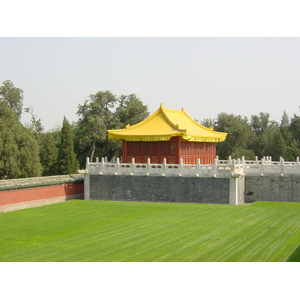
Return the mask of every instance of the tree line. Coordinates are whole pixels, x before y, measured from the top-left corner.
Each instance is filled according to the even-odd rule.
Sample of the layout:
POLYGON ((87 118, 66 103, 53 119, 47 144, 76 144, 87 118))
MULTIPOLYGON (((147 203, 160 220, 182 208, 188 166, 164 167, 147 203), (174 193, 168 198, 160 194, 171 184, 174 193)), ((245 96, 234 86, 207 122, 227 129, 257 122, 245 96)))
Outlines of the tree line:
POLYGON ((216 119, 205 119, 201 124, 212 127, 217 131, 229 133, 225 141, 217 144, 217 153, 220 159, 228 159, 229 155, 236 159, 244 156, 245 159, 252 160, 257 156, 259 159, 265 156, 271 156, 273 160, 279 160, 281 156, 288 161, 295 161, 300 155, 300 117, 295 113, 291 119, 284 110, 280 123, 270 119, 270 114, 261 112, 257 115, 252 115, 250 119, 246 117, 238 116, 232 114, 220 113, 216 119))
MULTIPOLYGON (((45 132, 40 118, 35 115, 33 107, 24 108, 24 112, 29 113, 31 117, 30 123, 25 126, 19 121, 23 110, 23 91, 15 87, 12 81, 6 80, 0 88, 0 178, 17 178, 71 174, 77 173, 78 168, 85 168, 86 156, 92 160, 96 157, 120 157, 122 148, 121 142, 108 139, 107 130, 124 128, 128 124, 132 125, 142 121, 149 116, 148 107, 134 94, 117 96, 109 91, 102 91, 89 95, 83 104, 79 104, 77 108, 78 121, 71 123, 64 117, 62 126, 45 132)), ((239 115, 229 114, 222 112, 214 119, 205 119, 199 123, 207 127, 212 127, 216 131, 228 133, 226 140, 217 144, 217 153, 220 159, 237 158, 255 159, 255 157, 271 156, 275 161, 282 157, 293 162, 300 154, 300 117, 295 114, 291 119, 284 111, 280 123, 270 119, 270 113, 261 113, 257 115, 252 115, 250 119, 239 115)))
POLYGON ((78 168, 84 168, 87 156, 92 160, 96 157, 121 157, 121 142, 108 139, 107 129, 124 128, 125 125, 138 123, 149 116, 148 107, 134 94, 117 96, 108 91, 100 91, 89 96, 82 105, 79 104, 77 109, 78 121, 71 123, 64 117, 61 127, 45 132, 41 120, 34 112, 34 107, 28 107, 23 110, 31 115, 30 124, 22 125, 20 119, 23 109, 23 91, 15 87, 12 81, 6 80, 0 88, 0 179, 7 178, 19 178, 71 174, 77 173, 78 168))

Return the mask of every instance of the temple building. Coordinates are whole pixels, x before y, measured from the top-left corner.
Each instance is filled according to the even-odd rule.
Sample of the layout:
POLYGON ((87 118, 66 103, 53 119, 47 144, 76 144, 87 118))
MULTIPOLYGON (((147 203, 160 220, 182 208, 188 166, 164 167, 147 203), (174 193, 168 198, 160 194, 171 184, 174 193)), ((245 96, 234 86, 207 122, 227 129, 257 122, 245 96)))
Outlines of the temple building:
POLYGON ((136 163, 147 163, 147 158, 150 158, 151 163, 162 163, 165 157, 168 164, 178 164, 181 157, 184 164, 195 164, 199 158, 201 164, 212 164, 216 156, 216 143, 225 140, 227 133, 216 132, 211 128, 204 127, 195 121, 185 112, 184 108, 180 111, 173 110, 165 108, 162 103, 158 110, 149 117, 138 124, 132 125, 127 125, 125 129, 115 130, 108 130, 109 138, 112 139, 122 141, 122 162, 130 163, 133 157, 136 163))

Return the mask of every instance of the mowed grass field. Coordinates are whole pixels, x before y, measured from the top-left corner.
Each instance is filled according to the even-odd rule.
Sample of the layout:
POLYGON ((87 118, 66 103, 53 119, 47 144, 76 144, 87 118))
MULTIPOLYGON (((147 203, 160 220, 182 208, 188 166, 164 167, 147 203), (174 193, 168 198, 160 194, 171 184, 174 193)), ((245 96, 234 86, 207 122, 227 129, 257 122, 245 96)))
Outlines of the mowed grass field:
POLYGON ((47 261, 64 261, 75 262, 84 261, 117 262, 127 261, 140 262, 268 262, 300 261, 300 203, 279 203, 257 202, 250 205, 231 206, 226 205, 165 203, 72 200, 67 202, 10 212, 0 213, 0 261, 32 261, 36 262, 47 261))

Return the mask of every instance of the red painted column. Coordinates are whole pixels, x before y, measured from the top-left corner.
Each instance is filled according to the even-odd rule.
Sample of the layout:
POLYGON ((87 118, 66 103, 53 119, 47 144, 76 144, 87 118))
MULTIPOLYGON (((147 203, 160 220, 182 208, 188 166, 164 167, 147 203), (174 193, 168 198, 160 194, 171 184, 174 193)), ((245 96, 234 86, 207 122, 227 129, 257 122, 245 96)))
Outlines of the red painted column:
POLYGON ((127 144, 125 140, 122 140, 122 162, 127 162, 127 144))

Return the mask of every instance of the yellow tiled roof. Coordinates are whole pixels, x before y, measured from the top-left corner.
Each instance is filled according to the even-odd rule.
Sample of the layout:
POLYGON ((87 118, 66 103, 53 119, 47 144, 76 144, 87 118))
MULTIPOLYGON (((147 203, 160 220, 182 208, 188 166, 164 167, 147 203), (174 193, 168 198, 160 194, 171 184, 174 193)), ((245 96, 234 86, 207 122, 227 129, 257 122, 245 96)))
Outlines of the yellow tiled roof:
POLYGON ((215 132, 211 127, 210 129, 201 125, 192 119, 184 110, 178 111, 164 108, 163 104, 161 104, 159 109, 146 119, 139 123, 131 126, 127 125, 125 129, 115 130, 108 130, 109 138, 115 140, 138 141, 167 141, 176 136, 180 136, 184 139, 189 141, 204 142, 220 142, 225 140, 227 133, 215 132))

